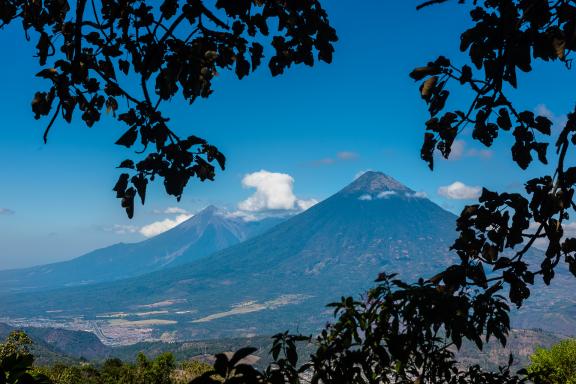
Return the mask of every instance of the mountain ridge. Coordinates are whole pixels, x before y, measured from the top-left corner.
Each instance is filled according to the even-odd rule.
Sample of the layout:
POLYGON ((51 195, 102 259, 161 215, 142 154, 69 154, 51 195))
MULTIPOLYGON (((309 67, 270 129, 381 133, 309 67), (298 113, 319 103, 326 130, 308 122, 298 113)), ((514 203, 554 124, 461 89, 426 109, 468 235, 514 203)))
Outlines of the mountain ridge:
POLYGON ((343 195, 379 193, 386 192, 400 192, 411 193, 415 192, 392 177, 381 172, 373 171, 366 171, 355 179, 352 183, 345 187, 337 193, 343 195))
MULTIPOLYGON (((371 172, 363 175, 342 190, 304 212, 294 216, 259 235, 194 262, 121 281, 41 293, 0 297, 0 302, 9 316, 58 311, 60 317, 81 317, 98 319, 122 312, 123 324, 138 325, 140 307, 158 302, 174 303, 162 309, 165 313, 151 315, 148 320, 160 325, 154 327, 157 338, 161 333, 176 332, 178 339, 184 339, 242 335, 277 331, 278 327, 317 330, 328 318, 321 310, 328 302, 336 300, 342 295, 358 294, 370 286, 380 271, 400 272, 402 278, 410 278, 437 270, 455 259, 448 249, 455 236, 455 216, 425 198, 416 196, 411 189, 383 174, 371 172), (374 196, 369 200, 361 198, 366 192, 374 196)), ((112 320, 101 323, 108 328, 112 320)))
MULTIPOLYGON (((52 327, 91 330, 107 345, 126 345, 146 341, 161 341, 198 340, 222 337, 249 337, 260 334, 271 334, 285 329, 315 333, 331 318, 332 311, 324 309, 327 303, 339 300, 340 296, 357 296, 372 285, 379 272, 399 272, 399 278, 409 281, 434 274, 459 259, 448 250, 457 234, 455 230, 456 215, 446 211, 420 194, 381 173, 368 173, 313 207, 278 224, 258 235, 199 260, 124 280, 41 292, 0 295, 0 305, 3 309, 0 321, 9 322, 13 319, 20 324, 41 324, 52 327)), ((520 311, 513 310, 511 314, 513 327, 540 328, 568 335, 576 333, 576 303, 569 293, 576 282, 570 272, 560 269, 551 286, 547 288, 538 280, 530 298, 520 311)), ((534 249, 529 256, 542 259, 542 252, 534 249)))
POLYGON ((270 218, 255 222, 247 222, 240 219, 230 217, 213 206, 209 206, 178 226, 156 236, 136 243, 119 243, 93 251, 71 260, 26 268, 0 271, 0 291, 31 291, 71 286, 77 286, 119 280, 145 274, 171 266, 175 266, 196 260, 257 235, 285 219, 281 218, 270 218))

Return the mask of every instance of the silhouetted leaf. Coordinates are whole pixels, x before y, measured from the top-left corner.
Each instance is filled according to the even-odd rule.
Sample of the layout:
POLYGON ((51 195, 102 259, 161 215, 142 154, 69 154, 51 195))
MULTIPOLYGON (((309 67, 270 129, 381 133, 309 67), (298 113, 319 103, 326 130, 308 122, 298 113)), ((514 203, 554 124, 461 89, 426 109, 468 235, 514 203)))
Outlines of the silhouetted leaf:
POLYGON ((257 349, 252 347, 245 347, 247 348, 243 348, 236 351, 230 360, 229 363, 230 366, 234 366, 243 359, 247 357, 257 351, 257 349))
POLYGON ((135 142, 137 138, 138 134, 137 127, 133 127, 128 130, 117 140, 115 144, 123 146, 130 148, 135 142))
POLYGON ((132 177, 131 181, 133 185, 134 185, 139 196, 141 200, 141 203, 144 204, 145 202, 146 190, 148 182, 148 181, 142 173, 140 173, 137 175, 132 177))

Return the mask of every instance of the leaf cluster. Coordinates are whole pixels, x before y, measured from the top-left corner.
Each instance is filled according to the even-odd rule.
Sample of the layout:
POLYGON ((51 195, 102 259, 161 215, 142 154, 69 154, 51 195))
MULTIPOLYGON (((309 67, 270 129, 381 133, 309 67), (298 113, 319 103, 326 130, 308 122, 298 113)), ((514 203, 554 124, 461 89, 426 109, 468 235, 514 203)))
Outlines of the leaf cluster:
POLYGON ((35 119, 50 118, 43 137, 46 142, 51 127, 59 118, 70 123, 76 115, 90 128, 102 119, 102 113, 107 113, 126 126, 126 131, 115 144, 131 148, 139 142, 140 161, 126 159, 119 168, 129 169, 130 174, 121 174, 114 189, 129 217, 133 216, 135 195, 144 203, 148 182, 157 177, 163 179, 166 193, 179 199, 190 179, 213 180, 215 176, 215 163, 224 170, 226 158, 216 147, 197 137, 180 138, 170 127, 169 119, 162 111, 161 104, 179 96, 191 104, 198 98, 208 98, 213 92, 213 81, 220 70, 232 70, 240 80, 262 65, 265 54, 269 53, 268 66, 273 77, 279 75, 292 65, 301 64, 312 65, 317 61, 332 62, 333 44, 337 39, 335 31, 329 24, 328 17, 318 0, 303 1, 257 0, 238 1, 170 0, 155 2, 140 0, 77 0, 71 5, 68 0, 0 0, 0 30, 4 25, 20 21, 27 40, 35 38, 38 63, 43 69, 36 75, 49 83, 48 89, 36 92, 31 104, 35 119))
MULTIPOLYGON (((335 322, 329 325, 314 339, 308 337, 284 333, 276 335, 270 352, 273 359, 272 364, 262 372, 238 363, 240 359, 255 351, 249 348, 239 350, 230 361, 225 355, 218 355, 213 371, 193 381, 193 384, 224 382, 229 383, 402 383, 522 383, 524 379, 510 372, 511 359, 508 367, 503 367, 497 372, 487 372, 476 366, 466 368, 458 365, 454 353, 461 345, 463 338, 475 339, 482 348, 482 340, 477 339, 477 335, 487 332, 482 328, 491 327, 495 317, 502 316, 507 320, 507 308, 500 297, 477 296, 451 293, 440 289, 432 283, 421 280, 415 284, 408 284, 396 279, 394 275, 380 274, 377 286, 370 290, 362 300, 355 300, 351 297, 343 297, 341 301, 330 305, 334 310, 335 322), (314 342, 315 352, 300 365, 296 346, 298 342, 314 342)), ((486 334, 486 342, 493 335, 505 342, 504 334, 509 329, 494 329, 486 334)))
POLYGON ((33 342, 29 338, 23 331, 13 331, 8 336, 4 342, 0 344, 0 384, 50 384, 49 379, 43 375, 34 375, 32 369, 34 358, 29 349, 33 342))
POLYGON ((530 375, 532 381, 536 384, 571 384, 576 383, 576 340, 572 339, 568 339, 562 341, 548 349, 539 348, 530 356, 531 364, 527 367, 527 371, 530 375))
MULTIPOLYGON (((510 90, 519 87, 517 72, 531 72, 535 61, 559 61, 570 69, 572 52, 575 48, 576 4, 572 1, 524 0, 487 0, 471 2, 470 13, 473 26, 460 35, 460 50, 468 55, 469 62, 461 66, 454 65, 447 57, 440 57, 424 66, 413 70, 409 75, 420 83, 420 94, 428 106, 430 118, 425 125, 425 137, 421 152, 422 159, 433 169, 436 151, 448 159, 455 139, 470 126, 472 138, 489 147, 503 134, 510 133, 514 141, 510 148, 513 161, 524 171, 536 159, 546 166, 549 160, 548 149, 552 146, 555 151, 555 162, 550 173, 526 181, 522 193, 497 192, 484 189, 477 204, 468 205, 463 209, 457 222, 458 238, 452 246, 460 258, 460 264, 451 266, 437 276, 434 282, 452 291, 465 290, 474 287, 488 295, 506 289, 509 301, 520 307, 530 295, 530 288, 540 276, 545 284, 550 284, 559 263, 565 262, 572 273, 576 274, 576 240, 565 234, 565 223, 576 206, 573 199, 576 180, 574 168, 567 165, 567 156, 576 146, 576 112, 569 113, 566 124, 553 132, 550 119, 519 108, 508 96, 510 90), (473 96, 466 108, 454 109, 447 105, 451 86, 462 86, 473 96), (543 257, 539 260, 529 256, 536 241, 547 244, 543 257)), ((423 3, 424 6, 445 1, 423 3)))

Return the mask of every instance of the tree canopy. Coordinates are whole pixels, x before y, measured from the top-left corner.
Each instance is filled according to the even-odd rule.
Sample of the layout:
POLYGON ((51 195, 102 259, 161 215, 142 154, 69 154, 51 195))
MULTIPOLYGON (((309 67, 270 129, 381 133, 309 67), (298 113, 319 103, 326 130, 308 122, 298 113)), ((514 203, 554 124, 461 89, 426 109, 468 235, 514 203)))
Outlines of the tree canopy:
MULTIPOLYGON (((244 348, 231 357, 219 355, 212 371, 196 379, 193 383, 296 383, 309 379, 315 383, 517 383, 526 381, 525 372, 514 373, 506 366, 498 372, 485 372, 479 367, 460 368, 454 354, 466 338, 481 348, 493 337, 505 346, 510 328, 510 304, 521 307, 537 278, 550 285, 561 261, 576 275, 576 238, 565 237, 564 226, 575 207, 576 167, 569 165, 567 155, 576 144, 576 111, 568 114, 567 123, 554 133, 550 119, 519 107, 509 95, 511 89, 522 88, 516 72, 531 72, 534 62, 560 61, 570 69, 572 52, 576 49, 576 2, 568 0, 461 0, 451 6, 468 6, 473 26, 460 34, 461 50, 467 55, 459 66, 446 57, 438 57, 411 72, 430 114, 420 155, 432 170, 437 152, 447 158, 455 140, 466 128, 472 130, 472 138, 489 147, 503 135, 510 134, 514 141, 510 148, 512 161, 525 170, 535 161, 546 164, 553 158, 549 173, 526 181, 523 193, 499 192, 484 189, 478 203, 465 207, 456 223, 459 235, 452 247, 461 260, 432 277, 424 277, 414 283, 403 282, 384 272, 378 277, 376 286, 360 300, 346 298, 332 305, 337 319, 315 338, 317 350, 302 366, 295 345, 310 339, 285 333, 276 335, 271 352, 274 362, 262 372, 240 362, 254 350, 244 348), (465 86, 472 98, 458 110, 447 103, 451 87, 465 86), (538 238, 548 241, 547 250, 535 264, 525 257, 538 238)), ((210 84, 218 68, 233 68, 240 79, 259 65, 265 49, 257 36, 270 34, 267 20, 273 18, 280 31, 268 40, 275 51, 268 64, 275 76, 292 64, 313 64, 315 52, 320 60, 330 61, 336 35, 318 1, 216 1, 214 10, 200 1, 164 1, 157 10, 144 1, 125 0, 86 4, 86 0, 79 0, 73 13, 65 1, 0 1, 0 14, 4 24, 20 18, 25 29, 38 32, 38 55, 41 65, 54 64, 38 74, 52 83, 49 91, 37 93, 32 106, 37 117, 52 116, 45 134, 59 115, 69 121, 77 107, 88 125, 96 123, 104 106, 129 128, 117 143, 131 148, 139 137, 146 157, 138 162, 127 160, 120 165, 133 172, 122 174, 114 190, 131 217, 136 193, 144 203, 146 184, 156 176, 163 178, 167 193, 180 197, 189 178, 213 179, 215 161, 224 167, 224 157, 216 148, 193 136, 182 140, 173 134, 158 105, 179 93, 189 101, 210 95, 210 84), (142 96, 138 99, 122 86, 122 81, 139 80, 142 96), (116 98, 125 98, 128 107, 120 111, 116 98), (147 84, 154 81, 153 97, 147 84), (60 35, 59 47, 55 47, 55 35, 60 35), (225 13, 225 21, 214 12, 225 13)), ((450 0, 433 0, 422 3, 420 9, 435 5, 450 0)))
POLYGON ((32 369, 34 358, 29 349, 33 341, 22 331, 13 331, 8 336, 4 342, 0 344, 0 383, 7 384, 22 384, 26 383, 33 384, 50 384, 49 380, 45 375, 39 374, 33 374, 32 369))
MULTIPOLYGON (((560 262, 566 263, 572 273, 576 275, 576 239, 565 236, 563 226, 576 206, 573 199, 576 180, 576 167, 570 165, 566 157, 576 144, 576 112, 568 113, 566 124, 557 132, 551 131, 552 123, 547 117, 535 115, 532 111, 520 109, 508 95, 512 89, 519 88, 517 71, 530 72, 537 61, 548 62, 559 61, 570 69, 572 52, 576 47, 576 4, 570 1, 524 0, 474 1, 469 15, 474 25, 460 35, 460 49, 468 55, 469 62, 459 67, 446 57, 440 57, 412 71, 410 75, 414 80, 421 81, 420 94, 428 106, 430 118, 425 124, 426 132, 421 154, 432 170, 436 151, 447 158, 456 137, 467 129, 472 129, 472 138, 489 147, 502 135, 511 133, 514 141, 510 149, 512 160, 522 169, 527 169, 533 160, 547 165, 549 158, 555 158, 549 173, 526 181, 523 193, 497 192, 484 189, 477 204, 466 206, 457 221, 459 237, 452 246, 462 261, 452 266, 431 279, 440 287, 456 294, 476 291, 497 298, 496 293, 506 288, 509 301, 519 308, 530 295, 530 287, 538 277, 549 285, 560 262), (471 100, 460 110, 446 107, 451 86, 462 86, 470 90, 471 100), (527 260, 526 255, 537 239, 545 239, 548 245, 543 258, 536 263, 527 260), (549 155, 549 146, 554 147, 555 155, 549 155)), ((503 330, 509 328, 508 320, 504 318, 491 325, 484 319, 486 336, 495 335, 494 326, 503 330)), ((483 317, 485 313, 481 306, 473 311, 472 315, 483 317)), ((433 1, 423 5, 447 2, 433 1)))
POLYGON ((20 22, 27 40, 35 39, 38 63, 43 69, 35 75, 48 81, 47 89, 36 91, 31 104, 35 119, 46 117, 48 121, 44 134, 45 142, 56 121, 62 120, 71 123, 74 116, 80 117, 89 128, 97 123, 104 112, 111 114, 128 128, 115 144, 131 148, 139 142, 140 146, 135 152, 140 160, 127 159, 117 166, 127 172, 120 175, 114 189, 129 217, 134 215, 134 200, 137 196, 144 205, 148 183, 158 177, 162 179, 167 194, 180 199, 189 179, 214 180, 215 164, 224 170, 226 157, 215 146, 193 135, 181 139, 170 127, 170 119, 162 111, 162 104, 178 96, 192 104, 198 97, 207 98, 213 92, 212 83, 219 70, 233 70, 240 80, 257 69, 268 54, 268 67, 273 76, 280 75, 293 64, 313 65, 316 60, 331 62, 337 37, 319 0, 300 1, 258 0, 235 1, 171 0, 152 2, 140 0, 77 0, 71 4, 66 0, 0 0, 0 29, 10 23, 20 22))
POLYGON ((83 362, 76 364, 55 364, 51 366, 39 366, 33 368, 33 375, 37 377, 43 375, 53 384, 143 384, 185 384, 212 368, 209 364, 196 360, 186 361, 176 365, 174 357, 171 353, 162 353, 154 358, 149 358, 139 352, 134 363, 124 362, 117 358, 110 358, 103 362, 94 364, 83 362))
POLYGON ((562 341, 548 349, 538 348, 530 357, 531 363, 527 369, 531 376, 535 384, 571 384, 576 383, 576 339, 568 339, 562 341))
MULTIPOLYGON (((510 148, 513 161, 524 171, 534 160, 546 165, 554 158, 550 173, 526 181, 523 193, 499 192, 484 189, 477 204, 466 206, 456 222, 459 236, 451 247, 461 260, 432 277, 424 277, 414 284, 399 281, 386 274, 380 275, 377 286, 361 301, 345 298, 335 305, 337 318, 333 326, 327 327, 317 339, 318 347, 309 364, 314 382, 381 383, 438 383, 523 382, 527 380, 526 371, 515 373, 504 367, 498 372, 484 372, 478 366, 467 369, 458 366, 454 353, 467 338, 481 349, 493 336, 505 346, 510 328, 510 304, 520 307, 528 297, 537 277, 549 285, 560 262, 565 262, 576 276, 576 239, 564 235, 563 225, 576 205, 573 201, 576 169, 568 164, 567 155, 576 143, 576 112, 569 113, 566 124, 557 132, 552 131, 552 123, 548 118, 520 108, 508 94, 511 89, 521 88, 516 71, 530 72, 535 61, 549 62, 558 61, 570 69, 572 52, 576 47, 576 5, 573 1, 523 0, 489 0, 468 2, 461 0, 459 4, 470 7, 470 16, 473 26, 460 35, 460 49, 468 56, 460 66, 443 55, 412 71, 409 76, 420 83, 420 95, 427 105, 430 117, 426 124, 421 156, 432 170, 436 153, 448 159, 455 139, 469 128, 473 139, 489 147, 502 135, 510 133, 514 140, 510 148), (458 110, 447 103, 451 87, 464 86, 472 97, 458 110), (537 239, 545 239, 549 245, 539 261, 529 261, 526 257, 537 239), (555 151, 554 156, 548 154, 551 143, 555 151)), ((295 371, 284 368, 296 366, 288 347, 286 358, 289 364, 278 363, 272 373, 285 372, 283 380, 297 382, 295 371)), ((265 381, 282 383, 267 371, 259 377, 265 381)), ((421 3, 418 9, 450 1, 433 0, 421 3)), ((240 377, 250 377, 246 373, 238 371, 240 377)))

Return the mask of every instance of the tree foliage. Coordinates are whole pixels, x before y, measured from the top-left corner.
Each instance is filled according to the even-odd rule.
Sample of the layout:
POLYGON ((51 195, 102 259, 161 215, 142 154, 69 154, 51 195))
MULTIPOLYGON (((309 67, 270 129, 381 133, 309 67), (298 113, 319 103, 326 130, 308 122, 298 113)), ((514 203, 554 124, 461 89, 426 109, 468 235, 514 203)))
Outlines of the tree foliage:
POLYGON ((116 144, 131 148, 139 141, 139 160, 127 159, 118 166, 127 172, 120 175, 114 189, 129 217, 133 217, 135 197, 144 204, 148 182, 160 177, 168 194, 180 198, 189 179, 214 180, 216 164, 224 170, 226 158, 215 146, 196 136, 181 138, 170 128, 169 118, 161 111, 162 103, 178 96, 192 104, 198 97, 207 98, 213 92, 212 83, 219 70, 232 70, 240 80, 258 68, 269 53, 268 68, 275 77, 294 64, 313 65, 316 60, 331 62, 336 33, 319 1, 248 0, 244 1, 165 0, 156 2, 137 0, 77 0, 71 4, 66 0, 0 0, 0 29, 10 23, 21 22, 27 40, 35 39, 38 62, 43 69, 36 75, 48 82, 47 89, 37 91, 31 104, 36 120, 46 116, 49 120, 44 135, 45 142, 51 128, 58 119, 71 123, 74 116, 81 118, 89 128, 99 121, 103 112, 111 114, 127 128, 116 144))
MULTIPOLYGON (((56 364, 50 367, 34 367, 34 375, 44 375, 53 384, 76 384, 80 383, 85 384, 99 384, 99 373, 95 368, 90 365, 74 365, 56 364)), ((121 383, 124 381, 118 380, 113 383, 121 383)))
POLYGON ((539 348, 530 357, 531 363, 528 367, 527 370, 531 377, 532 381, 536 384, 572 384, 576 383, 576 339, 568 339, 560 342, 549 349, 539 348))
POLYGON ((180 384, 188 384, 192 380, 212 370, 212 366, 205 362, 197 360, 189 360, 181 363, 179 367, 173 371, 172 376, 173 382, 180 384))
POLYGON ((460 257, 462 263, 451 267, 437 277, 448 289, 455 291, 477 286, 486 292, 495 292, 507 286, 509 300, 519 307, 530 296, 530 287, 539 276, 546 284, 550 283, 560 262, 567 263, 571 272, 576 274, 576 239, 564 235, 563 225, 575 206, 573 202, 576 168, 567 165, 566 156, 576 143, 576 113, 569 113, 567 121, 554 138, 551 131, 552 123, 546 116, 537 116, 529 110, 521 110, 508 95, 511 89, 519 87, 517 71, 530 72, 535 61, 559 61, 570 67, 570 56, 575 48, 576 4, 570 1, 524 0, 474 1, 470 15, 474 25, 462 33, 460 49, 468 54, 470 62, 459 67, 443 56, 411 72, 411 78, 421 82, 420 92, 428 107, 431 118, 427 121, 422 157, 432 169, 436 151, 446 158, 450 155, 453 142, 465 129, 472 129, 472 138, 489 147, 500 135, 511 133, 515 142, 510 149, 512 160, 522 169, 526 169, 534 160, 548 165, 548 148, 552 143, 557 159, 550 173, 526 181, 523 193, 495 192, 484 189, 478 203, 464 208, 457 222, 460 235, 452 247, 460 257), (460 110, 446 108, 450 85, 466 87, 471 93, 471 101, 460 110), (538 265, 529 264, 525 255, 537 239, 544 239, 549 243, 543 259, 538 265), (484 270, 492 270, 489 279, 484 270))
MULTIPOLYGON (((472 311, 468 306, 471 298, 454 296, 449 293, 438 290, 434 284, 420 280, 417 284, 410 285, 395 279, 393 275, 381 274, 377 286, 369 291, 363 300, 358 301, 350 297, 342 298, 341 302, 332 304, 336 318, 334 324, 328 326, 315 338, 293 335, 286 333, 276 335, 271 350, 273 361, 264 371, 259 371, 238 361, 255 350, 248 348, 240 350, 229 360, 226 355, 218 355, 214 369, 190 383, 193 384, 238 383, 268 383, 272 384, 297 383, 440 383, 459 384, 502 383, 517 384, 524 380, 511 373, 509 367, 503 367, 499 372, 486 372, 480 366, 463 367, 458 365, 454 353, 464 337, 473 339, 483 332, 477 329, 478 319, 469 316, 472 311), (300 360, 296 348, 298 342, 313 342, 316 350, 309 359, 300 360)), ((485 305, 495 313, 494 317, 501 316, 506 309, 500 308, 497 301, 478 303, 480 299, 476 297, 473 305, 485 305)))
POLYGON ((4 342, 0 344, 0 359, 3 359, 13 355, 30 355, 30 348, 33 343, 32 341, 25 332, 19 330, 15 330, 9 334, 4 342))
POLYGON ((43 375, 33 375, 32 368, 34 358, 29 349, 32 344, 31 340, 23 331, 13 331, 8 336, 4 342, 0 344, 0 384, 50 384, 49 379, 43 375))
MULTIPOLYGON (((484 372, 478 367, 464 368, 458 366, 451 348, 459 349, 463 339, 472 340, 480 349, 493 336, 504 346, 510 329, 509 304, 520 307, 530 295, 530 287, 538 277, 550 285, 559 262, 566 262, 571 272, 576 275, 576 239, 564 235, 563 225, 576 205, 573 201, 576 169, 567 165, 567 155, 576 143, 576 112, 569 113, 566 124, 552 138, 552 122, 547 118, 519 108, 508 95, 510 90, 520 86, 517 71, 530 72, 534 61, 558 61, 570 68, 572 51, 576 48, 576 3, 565 0, 489 0, 468 2, 461 0, 460 4, 471 7, 470 14, 473 26, 460 34, 461 50, 468 54, 468 62, 458 67, 445 57, 439 57, 412 71, 409 76, 420 83, 420 95, 427 105, 431 118, 426 122, 421 157, 432 170, 436 153, 448 159, 455 139, 466 129, 471 129, 473 138, 489 148, 502 134, 512 134, 511 158, 524 171, 534 160, 548 165, 550 140, 556 152, 550 174, 527 180, 524 193, 497 192, 484 189, 477 204, 466 206, 457 221, 459 236, 451 247, 459 256, 460 262, 450 266, 433 277, 410 284, 395 280, 384 274, 379 278, 380 285, 370 291, 364 301, 356 302, 350 297, 335 305, 338 317, 334 325, 326 328, 318 339, 319 347, 308 364, 314 382, 389 383, 465 383, 502 382, 517 383, 527 380, 524 370, 516 374, 505 367, 499 372, 484 372), (452 109, 447 102, 452 86, 465 86, 472 99, 460 109, 452 109), (536 265, 525 258, 537 238, 548 241, 547 251, 536 265)), ((298 382, 298 374, 289 369, 284 373, 279 381, 263 373, 256 377, 263 382, 298 382)), ((449 0, 433 0, 421 4, 421 8, 449 0)), ((239 372, 245 383, 253 376, 239 372)))
POLYGON ((152 359, 148 358, 143 354, 139 352, 134 363, 124 362, 116 358, 111 358, 100 364, 81 363, 75 365, 57 364, 46 367, 35 367, 33 372, 35 376, 42 375, 48 379, 52 384, 186 384, 191 380, 201 375, 212 367, 207 364, 197 361, 185 361, 180 364, 176 364, 174 357, 171 353, 163 353, 152 359))
MULTIPOLYGON (((510 302, 519 308, 530 295, 530 287, 538 277, 550 284, 561 261, 576 275, 576 239, 565 236, 563 227, 576 205, 573 201, 576 167, 568 165, 567 155, 576 143, 576 111, 569 113, 566 124, 553 136, 551 120, 522 109, 508 96, 511 89, 520 87, 517 71, 530 72, 535 61, 558 61, 570 67, 572 50, 576 49, 576 3, 568 0, 459 0, 463 6, 469 6, 473 26, 461 34, 461 50, 467 54, 466 62, 459 66, 442 56, 412 71, 409 76, 420 83, 420 94, 431 116, 426 124, 421 156, 432 170, 436 153, 448 158, 455 139, 466 129, 471 129, 473 139, 489 147, 505 133, 512 136, 511 159, 524 171, 534 160, 546 165, 554 157, 550 173, 526 181, 524 193, 497 192, 484 189, 478 203, 465 207, 456 223, 460 235, 451 247, 461 260, 432 277, 410 284, 395 279, 393 275, 381 274, 377 285, 361 300, 346 298, 333 305, 337 319, 316 338, 317 351, 308 359, 300 360, 295 344, 309 339, 287 333, 276 335, 271 352, 274 362, 263 372, 241 362, 253 349, 240 349, 234 356, 218 355, 213 368, 192 383, 297 383, 309 380, 314 383, 519 383, 526 380, 505 367, 498 372, 485 372, 478 366, 466 368, 458 365, 454 354, 465 338, 480 347, 493 337, 505 346, 510 328, 510 302), (458 110, 447 105, 452 86, 465 87, 472 98, 458 110), (547 251, 536 265, 525 258, 537 238, 548 241, 547 251), (551 145, 557 153, 549 155, 551 145)), ((275 75, 292 63, 312 64, 312 52, 317 50, 320 58, 329 62, 335 35, 317 1, 260 1, 248 2, 216 1, 216 9, 222 9, 233 22, 231 31, 198 1, 191 1, 174 12, 174 2, 164 2, 158 14, 142 2, 104 3, 120 6, 94 11, 94 20, 82 19, 83 9, 77 6, 75 23, 67 24, 61 15, 69 12, 53 5, 40 24, 38 46, 40 62, 45 65, 50 54, 57 55, 45 26, 71 27, 61 48, 67 64, 40 74, 52 81, 54 91, 39 95, 35 106, 38 116, 49 115, 51 102, 57 100, 56 115, 68 112, 66 89, 77 97, 86 91, 100 110, 110 97, 124 97, 133 105, 117 117, 130 127, 119 143, 129 147, 140 137, 143 145, 156 144, 157 152, 136 164, 128 160, 122 166, 134 170, 135 177, 123 173, 115 189, 131 214, 133 198, 155 174, 163 177, 167 192, 178 197, 190 177, 213 178, 213 167, 202 165, 222 158, 218 151, 210 154, 210 145, 195 138, 180 141, 173 136, 147 93, 147 81, 154 77, 157 100, 169 99, 179 91, 191 102, 198 96, 207 96, 215 69, 233 66, 239 78, 248 73, 250 61, 237 55, 249 49, 253 68, 259 64, 259 44, 253 40, 250 47, 244 37, 269 33, 257 20, 273 14, 286 37, 276 36, 271 40, 276 52, 268 64, 275 75), (136 103, 106 71, 112 58, 142 80, 144 99, 136 103), (172 73, 171 60, 182 59, 176 52, 191 52, 188 60, 201 58, 192 77, 195 91, 187 94, 187 84, 172 73), (117 91, 98 100, 100 88, 91 88, 91 72, 117 91), (198 28, 189 40, 172 36, 182 21, 198 28), (83 27, 91 28, 96 27, 92 49, 84 47, 83 27), (130 62, 121 64, 112 46, 129 53, 130 62), (209 21, 211 26, 225 31, 207 33, 204 23, 209 21), (190 149, 199 145, 202 150, 190 157, 190 149), (200 168, 182 173, 193 163, 200 168), (238 39, 244 39, 245 48, 238 48, 238 39), (98 62, 90 61, 93 56, 104 58, 98 62), (164 20, 175 20, 162 28, 164 20), (196 57, 196 47, 203 53, 196 57)), ((0 13, 10 15, 4 21, 27 16, 20 8, 6 12, 6 5, 0 13)), ((90 107, 75 100, 81 110, 91 116, 90 107)), ((432 0, 421 4, 422 8, 449 0, 432 0)))
MULTIPOLYGON (((530 295, 530 286, 534 284, 536 278, 542 278, 545 284, 550 284, 560 262, 567 263, 570 271, 576 275, 576 240, 564 234, 563 224, 576 206, 573 201, 576 169, 568 164, 567 155, 576 146, 576 112, 569 113, 566 124, 553 136, 552 123, 546 116, 537 116, 529 110, 521 110, 509 96, 510 90, 519 87, 517 71, 530 72, 535 61, 558 61, 570 68, 572 52, 575 48, 576 4, 570 1, 524 0, 488 0, 473 3, 470 15, 474 25, 461 34, 461 51, 466 52, 471 63, 458 66, 445 57, 440 57, 423 67, 417 68, 410 74, 413 79, 421 81, 420 92, 428 106, 430 118, 426 123, 426 133, 421 155, 432 169, 436 150, 447 159, 454 141, 465 129, 472 129, 472 138, 489 147, 501 135, 511 132, 514 142, 510 149, 512 160, 523 170, 536 160, 546 165, 549 158, 548 149, 551 143, 556 151, 550 173, 526 181, 523 193, 497 192, 484 189, 477 204, 466 206, 457 221, 459 237, 452 246, 462 261, 448 268, 434 279, 438 286, 457 294, 475 289, 483 295, 493 295, 505 288, 509 301, 520 307, 530 295), (471 94, 471 101, 461 110, 446 108, 450 85, 466 87, 471 94), (548 244, 544 257, 535 263, 525 256, 537 239, 545 239, 548 244)), ((509 327, 507 320, 492 324, 505 329, 509 327)), ((484 308, 477 311, 482 317, 484 308)))

